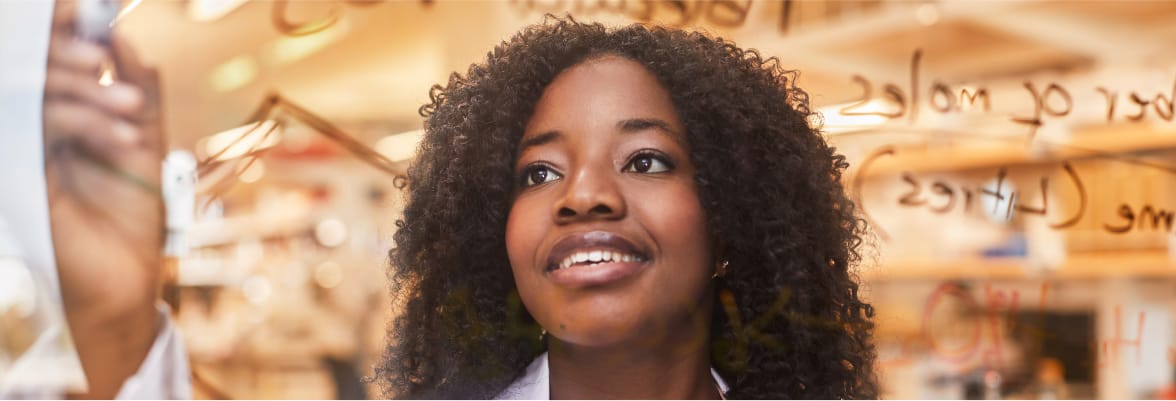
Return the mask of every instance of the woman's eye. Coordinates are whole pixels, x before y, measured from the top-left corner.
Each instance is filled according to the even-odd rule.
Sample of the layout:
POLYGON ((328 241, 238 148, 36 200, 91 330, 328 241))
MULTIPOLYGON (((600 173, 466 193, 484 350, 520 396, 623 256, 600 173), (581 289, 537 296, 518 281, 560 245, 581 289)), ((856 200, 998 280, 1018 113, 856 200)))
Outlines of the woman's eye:
POLYGON ((559 174, 552 171, 550 167, 543 165, 535 165, 526 169, 523 173, 521 179, 521 185, 525 188, 549 182, 554 180, 560 178, 559 174))
POLYGON ((669 171, 672 167, 670 163, 663 159, 655 155, 647 154, 642 154, 633 158, 626 167, 625 170, 641 173, 660 173, 669 171))

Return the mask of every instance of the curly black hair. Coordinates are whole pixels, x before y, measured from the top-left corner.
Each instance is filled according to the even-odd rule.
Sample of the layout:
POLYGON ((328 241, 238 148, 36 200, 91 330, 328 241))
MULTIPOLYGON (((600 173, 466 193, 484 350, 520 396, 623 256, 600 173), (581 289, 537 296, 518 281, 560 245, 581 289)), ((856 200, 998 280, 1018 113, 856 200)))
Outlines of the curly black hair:
POLYGON ((860 299, 858 280, 851 270, 861 259, 859 251, 866 228, 839 181, 848 164, 810 123, 808 95, 794 85, 798 73, 782 69, 778 60, 707 34, 641 25, 614 28, 551 17, 542 24, 528 27, 492 50, 484 62, 472 65, 464 76, 454 72, 445 86, 437 85, 430 91, 431 103, 421 107, 426 132, 414 164, 408 169, 410 188, 403 220, 398 221, 389 275, 396 313, 390 326, 386 352, 375 378, 387 398, 491 398, 508 386, 544 349, 538 326, 522 306, 512 275, 505 244, 505 227, 512 202, 517 145, 544 89, 564 70, 593 57, 616 54, 644 65, 667 89, 685 127, 697 170, 695 181, 713 235, 721 240, 732 270, 718 283, 711 337, 712 363, 731 386, 730 397, 748 398, 860 399, 878 397, 871 337, 873 308, 860 299))

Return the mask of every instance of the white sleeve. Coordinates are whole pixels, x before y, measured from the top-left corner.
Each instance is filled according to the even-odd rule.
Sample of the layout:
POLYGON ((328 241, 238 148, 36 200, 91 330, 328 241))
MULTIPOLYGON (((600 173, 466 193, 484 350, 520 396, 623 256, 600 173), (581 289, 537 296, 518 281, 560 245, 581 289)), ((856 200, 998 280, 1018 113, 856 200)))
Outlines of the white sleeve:
POLYGON ((135 374, 128 378, 119 391, 116 399, 192 399, 191 384, 187 358, 181 338, 169 316, 169 311, 166 305, 160 304, 158 308, 161 321, 161 328, 149 353, 135 374))

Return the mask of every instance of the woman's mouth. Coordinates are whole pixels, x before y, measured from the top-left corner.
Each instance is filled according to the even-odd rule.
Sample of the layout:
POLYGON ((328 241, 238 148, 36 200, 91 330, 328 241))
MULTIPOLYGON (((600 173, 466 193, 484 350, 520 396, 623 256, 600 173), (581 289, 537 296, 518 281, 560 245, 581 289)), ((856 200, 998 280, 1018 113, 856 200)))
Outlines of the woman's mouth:
POLYGON ((549 254, 547 266, 544 273, 556 284, 570 288, 580 288, 607 284, 628 277, 642 270, 649 260, 648 255, 631 242, 615 234, 602 231, 595 231, 567 236, 556 243, 549 254))

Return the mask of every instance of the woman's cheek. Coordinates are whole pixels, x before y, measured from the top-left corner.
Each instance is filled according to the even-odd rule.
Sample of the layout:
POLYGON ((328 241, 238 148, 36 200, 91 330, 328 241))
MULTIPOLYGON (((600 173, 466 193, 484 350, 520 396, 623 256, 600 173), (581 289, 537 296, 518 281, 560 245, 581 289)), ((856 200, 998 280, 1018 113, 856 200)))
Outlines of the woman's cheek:
POLYGON ((521 293, 534 289, 526 288, 537 285, 536 280, 541 272, 535 259, 538 256, 536 252, 546 231, 546 208, 531 199, 522 198, 516 200, 509 214, 506 229, 506 243, 508 256, 515 279, 521 293))
POLYGON ((657 215, 650 220, 658 222, 657 226, 666 233, 674 233, 669 237, 690 242, 695 235, 707 232, 705 225, 706 217, 697 194, 693 186, 686 183, 680 183, 657 192, 647 204, 653 206, 649 208, 649 213, 657 215))
POLYGON ((676 265, 709 271, 714 256, 711 251, 712 243, 706 221, 706 214, 702 207, 694 186, 687 182, 682 182, 660 192, 659 200, 650 203, 662 206, 646 210, 650 215, 647 224, 653 235, 659 237, 659 242, 673 250, 676 265), (653 224, 648 222, 658 222, 653 224))

